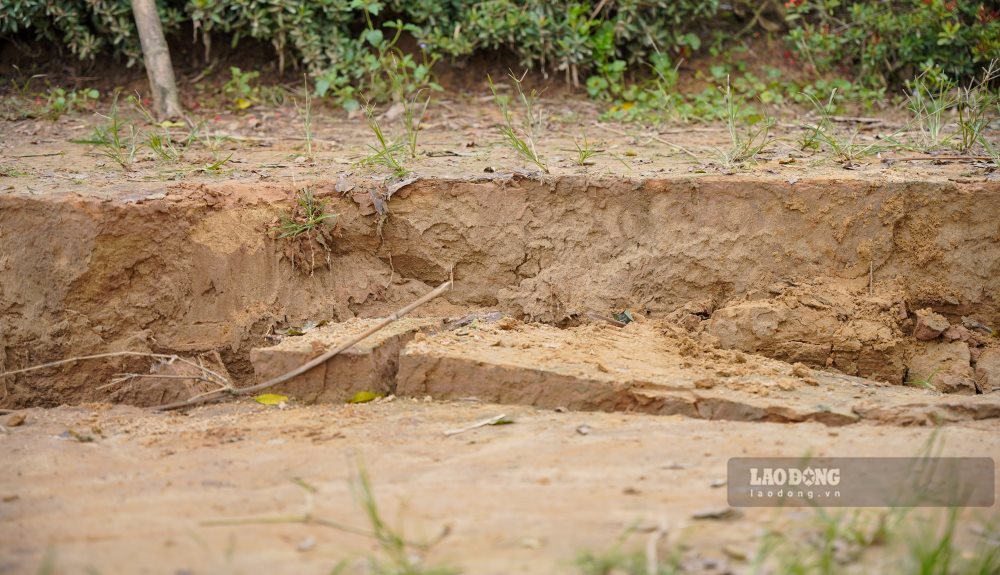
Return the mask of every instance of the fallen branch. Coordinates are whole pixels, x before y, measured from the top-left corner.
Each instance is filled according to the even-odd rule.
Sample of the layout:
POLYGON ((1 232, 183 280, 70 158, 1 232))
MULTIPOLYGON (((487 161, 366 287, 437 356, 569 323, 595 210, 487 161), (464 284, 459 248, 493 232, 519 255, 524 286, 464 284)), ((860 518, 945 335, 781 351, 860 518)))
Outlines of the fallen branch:
POLYGON ((299 376, 324 363, 392 323, 400 319, 422 305, 436 298, 452 287, 454 279, 450 279, 432 291, 383 319, 364 332, 345 343, 313 359, 298 368, 259 384, 242 388, 236 388, 230 387, 198 397, 159 406, 153 409, 164 411, 179 409, 196 405, 218 401, 230 396, 254 394, 299 376))
POLYGON ((506 414, 501 414, 474 423, 464 427, 445 431, 443 432, 445 436, 452 436, 483 427, 493 425, 498 423, 506 417, 506 414))

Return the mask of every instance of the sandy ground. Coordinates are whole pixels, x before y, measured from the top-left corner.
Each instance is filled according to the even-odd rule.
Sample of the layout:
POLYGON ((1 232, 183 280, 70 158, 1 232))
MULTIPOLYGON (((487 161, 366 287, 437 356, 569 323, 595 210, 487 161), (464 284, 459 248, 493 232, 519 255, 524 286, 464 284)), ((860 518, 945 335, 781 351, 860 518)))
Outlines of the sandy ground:
MULTIPOLYGON (((570 573, 580 551, 605 552, 632 525, 644 530, 665 520, 669 530, 664 549, 680 547, 692 572, 747 572, 748 564, 739 557, 753 557, 765 527, 811 518, 811 510, 746 509, 740 517, 722 521, 694 521, 693 513, 726 507, 726 462, 733 456, 916 456, 936 432, 932 429, 858 425, 836 428, 810 423, 792 425, 693 420, 676 416, 558 412, 476 403, 446 403, 399 399, 393 402, 359 405, 276 408, 247 403, 203 407, 188 414, 158 414, 127 407, 85 406, 25 410, 26 423, 0 435, 4 458, 0 480, 0 573, 35 573, 47 552, 58 573, 326 573, 342 559, 353 565, 378 551, 371 539, 313 525, 286 524, 205 525, 211 521, 295 516, 304 513, 364 528, 366 522, 348 486, 361 462, 367 469, 386 519, 404 524, 408 538, 430 540, 446 528, 451 531, 427 556, 428 563, 458 566, 468 573, 570 573), (505 412, 516 422, 446 437, 442 432, 505 412), (317 489, 311 507, 296 478, 317 489)), ((946 455, 1000 457, 1000 421, 955 424, 941 430, 938 440, 946 455)), ((959 538, 967 538, 982 519, 998 518, 994 509, 969 510, 960 523, 959 538)), ((643 548, 646 534, 626 542, 626 547, 643 548)))
MULTIPOLYGON (((460 288, 449 305, 463 310, 521 302, 520 314, 556 321, 597 301, 602 311, 632 308, 661 316, 721 283, 718 301, 765 288, 793 263, 808 278, 839 269, 865 292, 872 264, 863 242, 877 231, 896 258, 875 276, 876 297, 898 284, 912 287, 914 300, 944 302, 954 317, 994 307, 996 172, 984 162, 887 162, 872 156, 847 169, 827 154, 806 154, 797 149, 798 121, 782 120, 776 141, 755 163, 732 170, 714 160, 728 139, 724 126, 655 127, 603 123, 592 108, 571 102, 546 101, 550 124, 540 148, 554 177, 543 178, 501 145, 492 104, 471 99, 434 104, 421 136, 423 154, 406 165, 424 179, 394 200, 389 226, 378 226, 365 181, 385 175, 360 165, 370 138, 362 119, 323 112, 315 119, 315 159, 305 158, 302 118, 289 108, 205 116, 199 133, 211 135, 175 162, 158 161, 145 149, 127 173, 94 147, 70 142, 91 135, 100 117, 67 116, 58 122, 0 122, 0 195, 7 209, 0 253, 1 364, 20 367, 72 353, 116 348, 167 349, 193 353, 221 349, 233 376, 251 377, 248 350, 277 324, 378 315, 395 309, 444 279, 455 260, 460 288), (340 252, 316 277, 293 270, 265 231, 302 182, 326 180, 321 192, 344 214, 340 252), (573 164, 581 128, 601 152, 589 166, 573 164), (766 214, 735 175, 758 179, 775 208, 766 214), (598 261, 614 264, 595 279, 582 272, 598 261), (433 180, 462 180, 453 189, 432 190, 433 180), (216 173, 202 168, 223 156, 230 158, 216 173), (578 177, 576 183, 553 191, 560 176, 578 177), (724 265, 705 267, 719 253, 733 255, 724 265), (716 202, 688 211, 697 196, 716 202), (633 182, 671 180, 644 189, 633 182), (616 182, 591 186, 590 176, 616 182), (577 295, 559 291, 583 283, 577 295), (657 214, 674 216, 666 228, 657 214)), ((365 529, 367 522, 348 484, 365 465, 386 518, 418 541, 449 532, 425 557, 430 564, 456 566, 471 574, 572 573, 579 552, 606 552, 631 526, 640 532, 624 544, 638 550, 661 522, 669 528, 660 553, 680 550, 688 573, 746 572, 767 528, 811 524, 813 511, 757 509, 721 520, 694 520, 699 511, 726 509, 726 461, 742 455, 915 456, 936 436, 943 455, 1000 457, 1000 420, 957 422, 943 428, 731 422, 644 415, 543 411, 528 407, 399 399, 387 403, 278 408, 242 403, 199 408, 185 415, 98 404, 21 411, 22 426, 0 417, 0 573, 328 573, 343 559, 352 574, 379 550, 370 538, 316 525, 273 523, 305 513, 365 529), (516 422, 445 437, 444 432, 503 412, 516 422)), ((67 371, 3 399, 9 407, 79 399, 107 381, 106 374, 67 371)), ((965 512, 958 526, 960 543, 974 544, 982 521, 999 520, 995 508, 965 512)), ((843 130, 861 129, 864 142, 900 126, 846 123, 843 130)), ((873 574, 900 566, 892 554, 875 552, 873 574)))
MULTIPOLYGON (((149 134, 163 134, 163 128, 147 124, 136 111, 123 104, 119 111, 127 137, 130 125, 138 129, 140 145, 128 172, 107 156, 101 147, 79 142, 94 138, 94 128, 108 125, 108 119, 98 114, 65 115, 56 122, 32 119, 0 122, 5 137, 0 141, 0 192, 29 195, 69 194, 107 198, 142 198, 144 191, 161 189, 166 182, 298 182, 327 177, 332 173, 383 175, 386 169, 362 165, 376 142, 363 116, 347 116, 341 111, 318 109, 312 116, 312 159, 308 158, 304 116, 291 106, 276 108, 260 107, 237 113, 221 110, 189 116, 190 124, 167 130, 183 156, 176 161, 160 160, 144 144, 149 134), (228 157, 216 171, 202 169, 228 157), (182 145, 189 137, 194 139, 187 150, 182 145)), ((887 182, 928 181, 976 182, 998 178, 989 161, 897 161, 927 155, 903 150, 863 155, 848 166, 828 151, 802 151, 800 141, 809 123, 818 121, 809 114, 777 119, 764 152, 740 166, 724 166, 719 155, 731 147, 727 126, 720 123, 701 125, 657 125, 604 121, 593 103, 577 99, 541 100, 545 123, 535 145, 552 176, 587 175, 644 178, 725 175, 754 175, 766 179, 796 180, 816 177, 887 182), (579 146, 592 149, 596 153, 580 165, 579 146)), ((506 146, 498 129, 502 117, 490 99, 469 94, 453 99, 435 99, 421 126, 416 158, 398 154, 406 169, 423 178, 462 178, 514 173, 539 174, 539 167, 522 159, 506 146)), ((899 120, 836 123, 835 134, 858 145, 874 145, 889 135, 904 142, 920 138, 899 120)), ((405 132, 399 110, 383 110, 381 125, 391 141, 402 141, 405 132)), ((98 111, 108 114, 108 104, 98 111)))

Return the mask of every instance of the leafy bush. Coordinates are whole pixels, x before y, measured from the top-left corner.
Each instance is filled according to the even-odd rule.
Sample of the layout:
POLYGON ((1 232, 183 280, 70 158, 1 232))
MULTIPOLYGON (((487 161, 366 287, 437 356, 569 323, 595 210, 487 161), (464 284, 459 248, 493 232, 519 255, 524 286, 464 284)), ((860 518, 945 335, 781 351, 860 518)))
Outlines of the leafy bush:
POLYGON ((943 75, 969 82, 992 60, 1000 57, 1000 11, 995 3, 960 0, 896 0, 889 2, 874 0, 847 2, 839 0, 788 0, 788 21, 793 25, 787 37, 803 61, 817 71, 854 72, 859 80, 869 87, 900 86, 920 73, 943 75))
MULTIPOLYGON (((649 99, 657 100, 677 83, 676 65, 701 51, 704 43, 716 53, 727 30, 743 29, 746 17, 762 4, 746 0, 722 3, 718 0, 552 0, 239 0, 163 0, 157 3, 166 32, 177 34, 184 23, 191 24, 209 54, 213 38, 227 37, 234 46, 248 37, 273 47, 281 70, 294 62, 307 69, 317 92, 352 108, 365 98, 385 101, 426 88, 434 89, 430 67, 440 59, 493 50, 514 55, 520 66, 563 78, 598 99, 640 106, 649 99), (401 51, 399 42, 410 36, 418 49, 401 51)), ((858 85, 877 90, 900 87, 918 73, 942 73, 967 84, 989 60, 1000 57, 1000 15, 994 3, 965 0, 773 0, 763 7, 785 14, 790 52, 820 77, 832 71, 858 77, 858 85)), ((0 0, 0 37, 32 33, 84 60, 109 52, 133 65, 141 54, 128 0, 0 0)), ((732 88, 745 96, 784 98, 769 79, 749 79, 745 90, 735 75, 732 88)), ((718 94, 714 91, 702 95, 717 104, 718 94)), ((678 110, 681 115, 699 115, 696 110, 678 110)), ((748 30, 768 33, 761 24, 748 30)))

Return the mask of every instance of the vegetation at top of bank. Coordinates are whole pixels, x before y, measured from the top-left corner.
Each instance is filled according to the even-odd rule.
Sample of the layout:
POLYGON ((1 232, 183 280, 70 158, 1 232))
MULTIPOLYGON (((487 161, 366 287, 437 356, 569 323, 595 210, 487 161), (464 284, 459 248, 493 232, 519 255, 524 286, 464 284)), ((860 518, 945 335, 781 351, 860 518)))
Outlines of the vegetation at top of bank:
MULTIPOLYGON (((398 100, 399 94, 439 88, 433 80, 432 67, 439 60, 488 53, 509 54, 513 64, 579 87, 595 99, 611 102, 612 111, 623 117, 653 107, 668 107, 677 119, 722 117, 725 111, 714 88, 665 101, 661 95, 678 93, 678 68, 688 60, 739 52, 742 39, 764 36, 773 40, 781 61, 764 67, 763 77, 729 66, 709 66, 706 80, 715 85, 731 74, 733 92, 767 103, 826 97, 832 88, 867 102, 902 91, 906 81, 921 74, 969 84, 990 61, 1000 56, 1000 11, 991 2, 946 0, 800 0, 722 3, 717 0, 619 0, 613 1, 447 0, 167 0, 158 4, 164 27, 177 43, 189 42, 192 29, 206 58, 222 40, 236 46, 250 38, 271 47, 279 69, 302 68, 312 77, 316 94, 353 109, 366 99, 377 101, 398 100), (783 78, 781 68, 801 71, 802 78, 783 78)), ((128 0, 0 0, 0 39, 44 39, 84 62, 109 53, 131 66, 139 62, 141 52, 128 0)))

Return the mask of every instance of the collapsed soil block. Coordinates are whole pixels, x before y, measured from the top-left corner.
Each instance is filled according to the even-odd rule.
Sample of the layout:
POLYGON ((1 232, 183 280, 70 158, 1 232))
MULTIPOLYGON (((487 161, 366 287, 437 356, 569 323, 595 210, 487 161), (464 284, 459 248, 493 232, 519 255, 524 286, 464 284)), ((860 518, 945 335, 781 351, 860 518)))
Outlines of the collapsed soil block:
POLYGON ((901 387, 845 375, 825 372, 741 352, 714 348, 709 339, 694 338, 673 324, 654 322, 634 323, 622 328, 599 324, 566 329, 507 321, 417 337, 401 352, 396 394, 443 399, 477 398, 482 401, 574 410, 629 411, 710 419, 785 422, 818 421, 832 426, 866 420, 917 423, 1000 416, 1000 395, 971 397, 943 396, 933 391, 901 387))
MULTIPOLYGON (((307 403, 320 402, 345 402, 360 391, 382 394, 394 393, 399 353, 403 346, 421 330, 439 326, 442 320, 431 318, 404 318, 382 329, 321 365, 270 390, 307 403)), ((376 319, 354 319, 342 323, 330 324, 298 336, 288 336, 276 346, 253 349, 250 356, 257 382, 262 382, 287 373, 360 334, 380 321, 376 319)))
POLYGON ((901 297, 870 297, 832 286, 805 283, 779 282, 768 287, 763 294, 749 294, 714 311, 705 325, 707 332, 718 338, 720 347, 763 355, 789 362, 800 362, 814 367, 833 368, 843 373, 898 384, 903 383, 905 372, 905 345, 908 340, 901 325, 906 316, 901 297))

